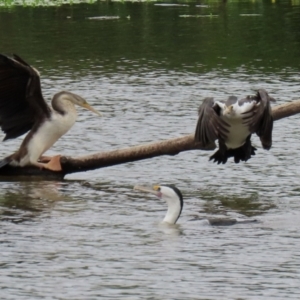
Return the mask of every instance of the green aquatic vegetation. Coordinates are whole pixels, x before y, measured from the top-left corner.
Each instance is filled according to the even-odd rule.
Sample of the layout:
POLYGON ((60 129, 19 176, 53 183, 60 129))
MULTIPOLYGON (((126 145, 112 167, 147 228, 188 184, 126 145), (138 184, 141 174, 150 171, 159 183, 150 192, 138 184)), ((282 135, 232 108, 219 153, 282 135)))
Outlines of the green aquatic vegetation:
MULTIPOLYGON (((65 4, 69 4, 70 5, 84 3, 89 4, 93 4, 99 1, 97 0, 0 0, 0 8, 2 7, 7 8, 11 8, 16 6, 31 7, 43 6, 48 7, 57 7, 65 4)), ((157 2, 157 0, 110 0, 113 2, 144 2, 157 2)))
POLYGON ((96 0, 1 0, 0 3, 0 7, 4 7, 9 8, 16 6, 60 6, 64 4, 74 4, 85 3, 92 4, 98 1, 96 0))

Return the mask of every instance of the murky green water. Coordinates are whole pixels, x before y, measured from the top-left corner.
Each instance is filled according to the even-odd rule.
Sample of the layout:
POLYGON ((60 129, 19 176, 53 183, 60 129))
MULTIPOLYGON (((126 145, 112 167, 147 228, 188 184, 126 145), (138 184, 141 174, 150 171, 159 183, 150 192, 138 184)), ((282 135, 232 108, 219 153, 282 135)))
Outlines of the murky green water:
MULTIPOLYGON (((188 152, 172 157, 163 157, 69 176, 65 182, 0 182, 0 201, 0 299, 256 299, 299 299, 300 231, 299 176, 300 172, 299 147, 299 115, 275 123, 273 148, 269 152, 262 150, 258 138, 252 138, 259 149, 256 156, 245 164, 236 165, 231 161, 224 166, 219 166, 207 161, 211 153, 199 151, 188 152), (177 227, 167 227, 159 224, 165 214, 165 205, 158 200, 131 190, 135 184, 174 183, 182 190, 185 198, 185 206, 177 227), (221 216, 252 216, 262 222, 223 228, 210 227, 192 219, 196 216, 221 216)), ((277 104, 300 98, 300 2, 240 2, 185 2, 180 6, 155 5, 163 3, 124 3, 100 2, 92 5, 82 4, 73 6, 0 9, 0 48, 2 53, 16 53, 38 68, 41 74, 44 94, 48 99, 56 92, 63 89, 71 90, 87 98, 104 116, 99 118, 87 111, 79 110, 79 120, 71 131, 55 145, 50 152, 76 156, 189 134, 193 132, 197 118, 197 108, 203 98, 209 96, 224 98, 232 94, 240 96, 252 93, 254 89, 264 88, 277 100, 277 104)), ((17 148, 21 139, 0 144, 0 155, 4 157, 17 148)))

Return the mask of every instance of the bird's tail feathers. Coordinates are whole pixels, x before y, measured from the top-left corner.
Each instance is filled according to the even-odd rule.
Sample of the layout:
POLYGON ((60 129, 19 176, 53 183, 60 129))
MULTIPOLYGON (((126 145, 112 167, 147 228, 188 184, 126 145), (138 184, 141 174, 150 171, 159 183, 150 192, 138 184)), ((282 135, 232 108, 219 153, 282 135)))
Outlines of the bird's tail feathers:
POLYGON ((256 223, 260 222, 256 219, 246 219, 244 220, 239 220, 238 219, 237 224, 244 224, 252 223, 256 223))

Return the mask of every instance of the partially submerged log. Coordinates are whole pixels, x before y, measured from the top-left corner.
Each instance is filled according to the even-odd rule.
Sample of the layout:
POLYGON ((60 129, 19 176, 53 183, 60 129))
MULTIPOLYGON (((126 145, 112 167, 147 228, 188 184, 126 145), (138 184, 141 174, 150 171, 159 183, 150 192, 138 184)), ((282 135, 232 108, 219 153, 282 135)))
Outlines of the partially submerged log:
MULTIPOLYGON (((212 150, 217 146, 213 144, 208 148, 204 148, 198 143, 194 143, 194 135, 190 134, 185 136, 147 144, 109 151, 102 152, 94 154, 76 158, 66 156, 62 156, 60 160, 62 167, 62 171, 56 172, 38 168, 36 167, 25 167, 21 168, 17 167, 6 166, 0 169, 0 179, 3 180, 9 179, 10 180, 17 176, 17 179, 24 178, 30 178, 34 177, 46 180, 59 180, 63 179, 65 175, 77 172, 81 172, 137 161, 151 158, 163 155, 176 155, 183 151, 196 150, 212 150)), ((287 117, 300 113, 300 99, 280 105, 276 106, 272 109, 273 116, 275 121, 287 117)))

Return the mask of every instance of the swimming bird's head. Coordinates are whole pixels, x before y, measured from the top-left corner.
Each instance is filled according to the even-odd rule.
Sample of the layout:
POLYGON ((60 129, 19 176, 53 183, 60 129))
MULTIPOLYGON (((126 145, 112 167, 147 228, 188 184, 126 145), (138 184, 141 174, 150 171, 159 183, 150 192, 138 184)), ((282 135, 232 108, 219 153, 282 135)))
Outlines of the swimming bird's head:
POLYGON ((153 194, 159 198, 165 200, 168 206, 168 210, 166 215, 163 221, 164 222, 171 224, 175 224, 178 219, 180 216, 183 206, 183 198, 181 193, 179 189, 174 186, 170 185, 156 185, 151 188, 142 186, 136 186, 135 185, 134 190, 138 190, 149 193, 153 194))

